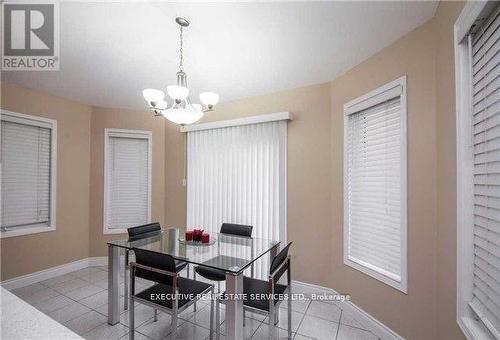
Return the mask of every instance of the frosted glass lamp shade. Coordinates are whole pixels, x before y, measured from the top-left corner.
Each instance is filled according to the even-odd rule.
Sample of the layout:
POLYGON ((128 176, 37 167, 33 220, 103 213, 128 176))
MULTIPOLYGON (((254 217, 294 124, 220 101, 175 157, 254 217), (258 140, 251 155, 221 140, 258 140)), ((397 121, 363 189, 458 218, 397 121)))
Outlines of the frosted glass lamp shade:
POLYGON ((203 104, 207 106, 213 106, 217 104, 219 100, 219 96, 217 93, 209 92, 204 92, 200 94, 200 99, 203 104))
POLYGON ((202 106, 199 104, 191 104, 191 106, 194 110, 201 111, 203 110, 202 106))
POLYGON ((145 99, 148 103, 157 103, 163 101, 164 97, 165 99, 165 94, 163 91, 155 89, 144 89, 142 92, 145 99))
POLYGON ((170 97, 175 100, 185 100, 189 94, 189 89, 185 87, 176 85, 170 85, 172 86, 167 86, 167 92, 170 97))
POLYGON ((168 105, 169 104, 165 101, 163 100, 161 101, 156 103, 155 109, 162 110, 163 110, 167 109, 168 105))
POLYGON ((198 110, 190 109, 169 109, 167 110, 163 110, 162 113, 165 118, 176 124, 185 125, 194 123, 203 117, 203 112, 198 110))

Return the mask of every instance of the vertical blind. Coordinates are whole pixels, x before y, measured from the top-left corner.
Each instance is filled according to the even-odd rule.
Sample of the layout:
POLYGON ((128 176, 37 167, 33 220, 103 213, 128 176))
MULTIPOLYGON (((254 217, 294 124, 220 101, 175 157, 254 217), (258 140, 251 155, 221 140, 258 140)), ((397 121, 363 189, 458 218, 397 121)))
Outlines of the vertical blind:
MULTIPOLYGON (((286 143, 283 138, 286 134, 286 120, 246 125, 187 132, 187 228, 199 227, 213 233, 219 232, 222 222, 253 225, 253 237, 277 240, 283 239, 283 234, 285 219, 285 176, 284 161, 286 153, 286 143)), ((268 268, 268 260, 265 256, 255 272, 257 276, 263 275, 268 268)), ((241 247, 235 247, 233 253, 224 255, 240 257, 241 247)), ((250 251, 249 247, 243 247, 247 257, 250 251)))
POLYGON ((7 229, 18 227, 28 227, 32 225, 50 225, 51 165, 51 129, 49 128, 6 121, 1 121, 1 148, 2 172, 1 183, 2 213, 1 224, 2 228, 7 229))
POLYGON ((474 249, 473 272, 473 296, 470 305, 491 332, 500 340, 500 65, 500 17, 498 9, 478 33, 472 38, 472 103, 473 145, 471 149, 473 153, 473 192, 474 196, 473 207, 473 245, 474 249))
POLYGON ((346 142, 346 169, 347 173, 346 184, 346 221, 348 226, 347 243, 347 256, 350 261, 398 282, 401 282, 402 272, 402 219, 401 178, 402 162, 402 137, 401 106, 400 97, 393 99, 352 114, 347 117, 346 142))
POLYGON ((149 189, 149 176, 150 172, 149 151, 149 140, 144 138, 136 138, 116 136, 110 136, 108 143, 108 154, 106 167, 108 172, 107 180, 108 190, 108 197, 106 219, 106 223, 108 229, 122 229, 147 223, 149 222, 149 206, 150 202, 149 189))

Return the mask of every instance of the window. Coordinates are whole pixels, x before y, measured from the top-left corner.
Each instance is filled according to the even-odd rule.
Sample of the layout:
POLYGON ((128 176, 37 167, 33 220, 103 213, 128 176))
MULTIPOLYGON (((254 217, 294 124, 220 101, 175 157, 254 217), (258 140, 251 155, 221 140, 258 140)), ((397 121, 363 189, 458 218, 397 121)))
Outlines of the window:
POLYGON ((151 218, 151 177, 152 149, 151 145, 152 133, 148 131, 131 130, 105 129, 105 147, 104 220, 104 234, 124 233, 128 227, 149 223, 151 218))
MULTIPOLYGON (((250 117, 239 120, 202 124, 186 127, 187 133, 187 228, 199 227, 216 234, 223 222, 253 225, 253 237, 286 241, 286 147, 287 119, 291 119, 288 113, 250 117), (266 118, 276 120, 265 122, 266 118), (247 122, 257 122, 252 125, 247 122)), ((255 277, 261 277, 269 271, 268 257, 263 257, 262 262, 256 266, 255 277)), ((242 247, 235 247, 234 254, 223 254, 239 257, 242 247)))
POLYGON ((500 103, 500 60, 500 6, 492 2, 467 3, 455 25, 457 100, 457 194, 458 252, 458 275, 457 286, 458 312, 457 321, 468 338, 493 338, 500 339, 500 103))
POLYGON ((344 123, 344 263, 406 293, 407 289, 406 264, 406 94, 406 78, 403 77, 348 103, 344 107, 345 114, 344 123))
POLYGON ((1 234, 1 238, 54 230, 56 226, 56 186, 57 122, 49 119, 1 110, 1 234))

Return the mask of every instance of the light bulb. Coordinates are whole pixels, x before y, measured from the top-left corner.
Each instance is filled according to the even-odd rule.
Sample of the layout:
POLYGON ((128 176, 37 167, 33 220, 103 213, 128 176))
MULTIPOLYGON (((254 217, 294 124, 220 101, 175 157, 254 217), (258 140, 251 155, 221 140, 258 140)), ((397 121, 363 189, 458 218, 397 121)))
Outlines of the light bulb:
POLYGON ((210 107, 215 105, 217 104, 219 100, 219 96, 217 93, 209 92, 204 92, 200 94, 200 99, 203 104, 210 107))
POLYGON ((167 86, 167 90, 168 94, 172 99, 181 101, 186 99, 189 93, 189 89, 185 87, 176 85, 170 85, 172 86, 167 86))
POLYGON ((163 91, 155 89, 144 89, 142 92, 145 99, 148 103, 155 103, 155 104, 162 101, 165 97, 165 93, 163 91))

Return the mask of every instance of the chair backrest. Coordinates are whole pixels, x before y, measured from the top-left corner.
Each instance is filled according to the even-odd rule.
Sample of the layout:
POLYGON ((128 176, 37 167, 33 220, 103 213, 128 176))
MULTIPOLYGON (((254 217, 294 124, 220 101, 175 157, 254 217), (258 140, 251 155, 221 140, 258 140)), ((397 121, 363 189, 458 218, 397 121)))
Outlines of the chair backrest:
POLYGON ((151 233, 157 232, 161 230, 161 225, 157 222, 153 222, 155 223, 151 223, 143 225, 128 228, 127 231, 130 239, 139 239, 143 237, 147 237, 151 235, 151 233))
POLYGON ((275 270, 279 268, 282 263, 287 259, 289 249, 292 244, 292 242, 290 242, 272 259, 269 272, 270 275, 274 273, 274 280, 277 282, 284 272, 288 269, 288 265, 282 267, 279 271, 275 273, 274 272, 275 270))
POLYGON ((251 237, 252 235, 253 226, 247 225, 236 224, 228 223, 223 223, 220 230, 220 233, 230 235, 240 236, 247 237, 251 237))
MULTIPOLYGON (((134 248, 133 249, 135 255, 136 263, 138 264, 173 273, 177 273, 174 258, 167 254, 162 254, 149 250, 134 248)), ((135 271, 136 276, 144 279, 168 285, 172 285, 173 276, 159 273, 154 271, 141 268, 137 267, 135 271)))

